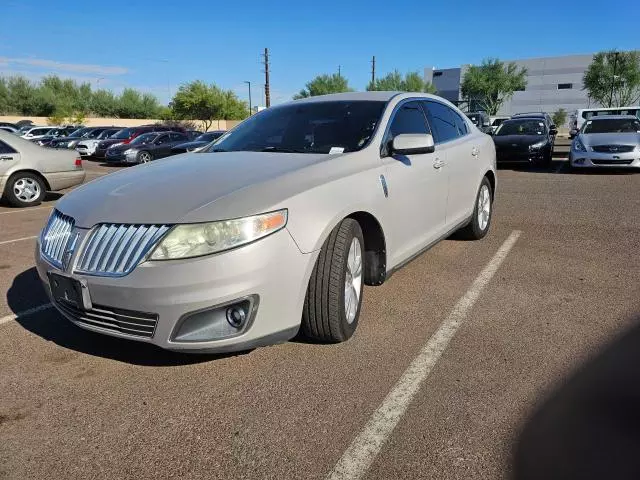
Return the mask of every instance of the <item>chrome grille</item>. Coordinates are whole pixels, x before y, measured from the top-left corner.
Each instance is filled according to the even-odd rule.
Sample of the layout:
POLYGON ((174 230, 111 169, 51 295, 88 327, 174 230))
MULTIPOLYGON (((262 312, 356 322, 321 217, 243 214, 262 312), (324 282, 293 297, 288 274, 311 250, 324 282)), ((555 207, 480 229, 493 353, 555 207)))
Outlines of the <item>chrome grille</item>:
POLYGON ((149 338, 153 337, 154 332, 157 324, 158 318, 157 314, 120 309, 94 305, 92 309, 84 311, 65 301, 55 301, 58 308, 71 317, 77 322, 83 325, 98 327, 103 329, 133 336, 149 338))
POLYGON ((74 221, 71 217, 64 215, 55 209, 43 233, 41 247, 42 254, 50 263, 59 268, 62 268, 62 261, 67 243, 70 237, 74 225, 74 221))
POLYGON ((592 147, 593 152, 606 153, 626 153, 631 152, 635 149, 635 145, 597 145, 592 147))
POLYGON ((92 230, 76 263, 75 272, 101 276, 124 276, 131 272, 154 245, 169 229, 169 225, 141 225, 119 224, 100 224, 92 230))

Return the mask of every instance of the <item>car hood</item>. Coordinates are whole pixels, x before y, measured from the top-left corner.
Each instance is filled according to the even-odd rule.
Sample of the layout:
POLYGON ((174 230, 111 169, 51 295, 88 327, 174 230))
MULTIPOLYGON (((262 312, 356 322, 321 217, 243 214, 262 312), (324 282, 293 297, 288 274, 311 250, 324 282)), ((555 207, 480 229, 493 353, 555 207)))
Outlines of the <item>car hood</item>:
POLYGON ((194 149, 208 144, 212 142, 213 140, 209 141, 192 141, 178 144, 172 147, 174 149, 194 149))
POLYGON ((125 141, 128 139, 104 139, 106 140, 101 140, 98 145, 102 148, 106 148, 117 143, 120 143, 125 141))
MULTIPOLYGON (((310 178, 317 182, 327 180, 322 175, 324 168, 300 177, 285 179, 281 177, 296 173, 342 155, 312 154, 294 154, 263 152, 221 152, 217 153, 190 153, 175 156, 161 162, 153 162, 121 170, 90 182, 66 194, 55 206, 58 210, 74 218, 78 227, 89 228, 99 223, 156 224, 193 223, 240 217, 268 211, 269 207, 296 191, 309 188, 310 178)), ((333 170, 336 175, 341 175, 345 167, 333 170)))
POLYGON ((604 145, 636 145, 640 144, 640 133, 632 132, 627 133, 604 133, 580 134, 580 138, 585 146, 604 145))
POLYGON ((519 147, 527 147, 534 144, 546 141, 548 137, 541 135, 507 135, 503 136, 494 136, 493 139, 496 146, 511 146, 515 145, 519 147))
POLYGON ((118 154, 130 149, 136 150, 145 147, 151 148, 154 146, 152 145, 145 145, 141 144, 137 145, 125 144, 121 144, 119 145, 114 145, 109 147, 108 149, 110 153, 114 153, 118 154))

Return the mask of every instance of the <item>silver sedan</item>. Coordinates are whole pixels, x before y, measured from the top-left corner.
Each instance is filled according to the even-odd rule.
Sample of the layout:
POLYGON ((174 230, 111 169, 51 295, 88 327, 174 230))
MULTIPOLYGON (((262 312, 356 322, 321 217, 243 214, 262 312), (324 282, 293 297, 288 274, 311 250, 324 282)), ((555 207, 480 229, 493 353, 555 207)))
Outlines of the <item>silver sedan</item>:
POLYGON ((626 116, 610 116, 594 117, 585 122, 577 137, 572 142, 569 158, 571 167, 582 168, 597 168, 610 167, 640 169, 640 120, 634 116, 624 115, 626 116))
POLYGON ((496 184, 495 151, 492 139, 478 130, 457 108, 442 98, 419 93, 365 92, 315 97, 273 107, 254 115, 200 153, 188 153, 123 170, 94 181, 60 199, 38 241, 35 257, 40 276, 57 310, 77 325, 96 332, 151 343, 171 350, 215 352, 238 350, 285 341, 300 332, 319 342, 339 342, 349 339, 358 325, 364 285, 380 286, 394 271, 432 245, 457 230, 473 240, 483 238, 489 230, 496 184))
POLYGON ((81 184, 86 179, 81 160, 77 153, 72 151, 58 151, 45 148, 5 131, 0 131, 0 192, 13 206, 25 207, 38 205, 44 197, 47 190, 55 191, 81 184))

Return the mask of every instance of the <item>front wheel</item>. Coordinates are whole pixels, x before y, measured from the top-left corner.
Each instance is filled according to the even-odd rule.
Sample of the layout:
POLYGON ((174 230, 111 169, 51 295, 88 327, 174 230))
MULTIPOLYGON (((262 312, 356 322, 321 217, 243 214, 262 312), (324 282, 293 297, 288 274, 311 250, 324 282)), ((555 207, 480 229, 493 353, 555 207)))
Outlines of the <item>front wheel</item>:
POLYGON ((492 190, 491 185, 487 177, 484 177, 479 189, 474 206, 472 217, 468 225, 464 227, 461 231, 462 236, 469 239, 475 240, 483 238, 487 233, 490 226, 492 214, 492 190))
POLYGON ((149 152, 145 151, 140 151, 137 156, 138 163, 147 163, 151 161, 153 159, 151 154, 149 152))
POLYGON ((357 221, 348 218, 343 220, 332 232, 324 243, 311 275, 305 299, 302 318, 302 332, 306 337, 318 341, 332 343, 345 341, 351 337, 357 328, 362 300, 364 261, 363 251, 364 243, 361 227, 357 221))

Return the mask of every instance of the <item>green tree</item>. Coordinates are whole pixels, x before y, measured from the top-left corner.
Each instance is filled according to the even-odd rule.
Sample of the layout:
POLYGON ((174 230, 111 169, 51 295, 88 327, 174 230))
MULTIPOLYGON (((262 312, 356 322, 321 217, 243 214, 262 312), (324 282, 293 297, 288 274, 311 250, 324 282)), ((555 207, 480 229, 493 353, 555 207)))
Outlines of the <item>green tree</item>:
POLYGON ((480 66, 470 66, 464 76, 461 86, 462 96, 472 105, 476 104, 490 115, 496 115, 505 101, 513 96, 515 91, 522 90, 526 87, 526 79, 527 69, 518 67, 514 62, 506 63, 494 58, 484 59, 480 66))
POLYGON ((225 119, 232 120, 243 119, 248 116, 248 108, 246 102, 240 101, 235 93, 229 90, 224 90, 213 84, 208 85, 202 81, 198 80, 180 86, 170 104, 173 119, 182 120, 197 120, 201 122, 205 131, 210 128, 214 120, 225 119))
POLYGON ((6 115, 12 112, 10 110, 9 99, 9 92, 6 79, 0 76, 0 115, 6 115))
POLYGON ((618 107, 636 104, 640 99, 640 52, 636 51, 625 52, 610 51, 597 53, 592 62, 584 74, 583 81, 584 87, 591 99, 606 107, 618 107))
POLYGON ((563 108, 559 108, 553 115, 552 118, 554 123, 558 128, 565 125, 567 117, 567 113, 563 108))
POLYGON ((117 105, 118 101, 115 95, 110 91, 102 89, 93 92, 91 98, 90 111, 94 113, 96 116, 103 117, 111 117, 117 115, 117 105))
POLYGON ((437 90, 431 82, 426 82, 422 76, 417 72, 409 72, 403 77, 401 73, 397 70, 394 71, 379 79, 376 79, 374 83, 369 83, 366 90, 373 91, 395 91, 418 92, 423 92, 435 94, 437 90))
POLYGON ((339 93, 352 91, 348 84, 348 80, 340 74, 331 74, 333 75, 324 74, 316 77, 305 85, 304 89, 294 96, 294 99, 304 98, 313 96, 324 95, 334 93, 339 93))

